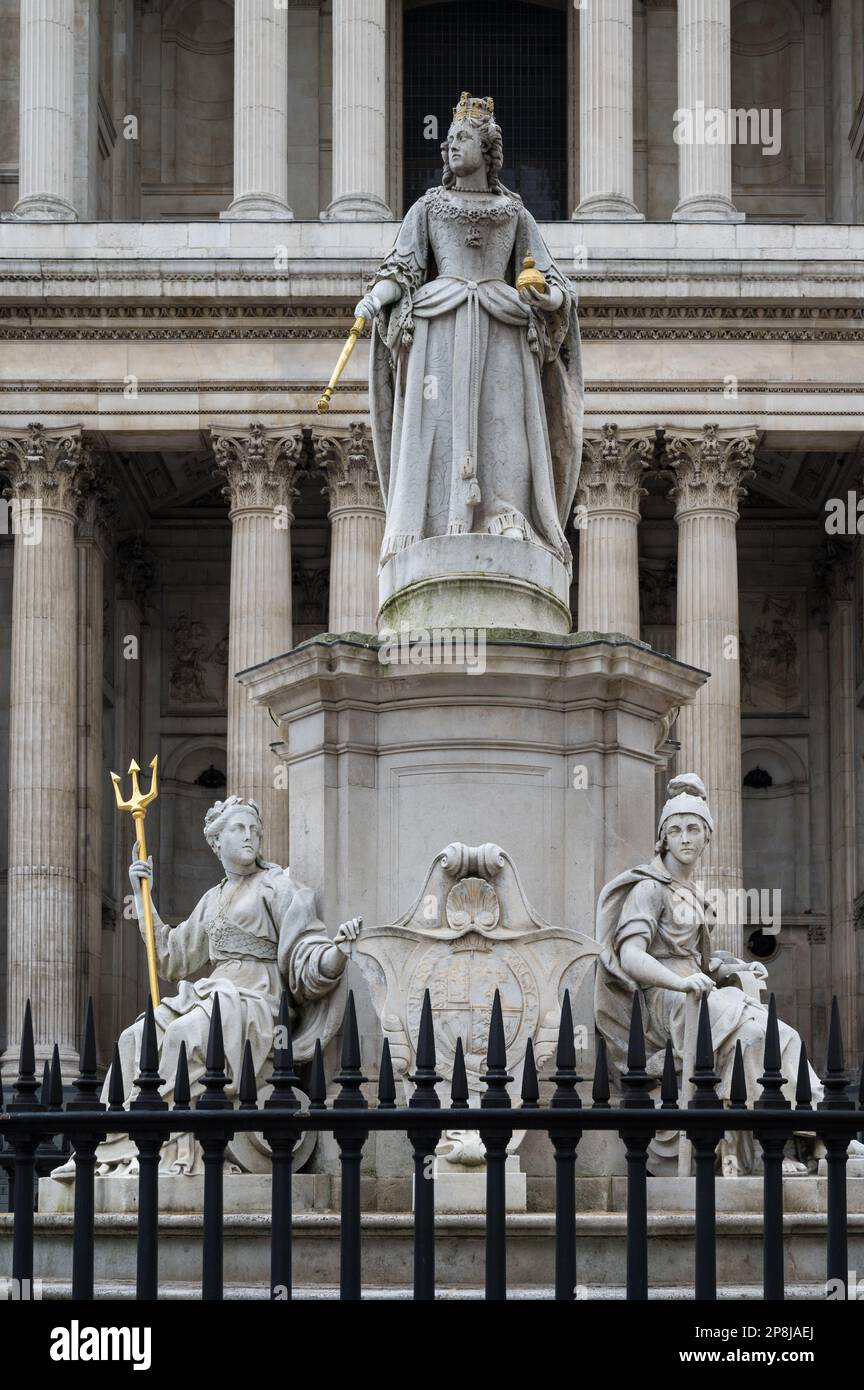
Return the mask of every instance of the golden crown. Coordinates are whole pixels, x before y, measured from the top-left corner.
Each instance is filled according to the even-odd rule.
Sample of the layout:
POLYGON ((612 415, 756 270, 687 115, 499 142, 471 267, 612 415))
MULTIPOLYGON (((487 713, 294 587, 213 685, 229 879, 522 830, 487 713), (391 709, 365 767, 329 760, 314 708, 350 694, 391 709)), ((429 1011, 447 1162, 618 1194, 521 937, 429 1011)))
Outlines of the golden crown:
POLYGON ((453 110, 453 121, 461 121, 469 118, 474 119, 491 120, 494 116, 494 101, 492 97, 480 98, 475 98, 468 92, 463 91, 459 103, 453 110))

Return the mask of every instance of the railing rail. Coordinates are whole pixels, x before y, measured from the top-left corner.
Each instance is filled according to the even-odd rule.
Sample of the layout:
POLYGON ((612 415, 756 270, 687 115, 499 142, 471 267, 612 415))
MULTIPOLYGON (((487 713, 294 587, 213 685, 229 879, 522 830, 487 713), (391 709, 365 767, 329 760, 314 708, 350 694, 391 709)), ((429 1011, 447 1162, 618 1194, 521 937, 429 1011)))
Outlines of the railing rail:
POLYGON ((171 1108, 162 1097, 153 1009, 147 1002, 136 1096, 124 1109, 124 1082, 115 1045, 107 1107, 100 1104, 92 1007, 87 1007, 79 1075, 64 1106, 57 1048, 41 1087, 36 1078, 31 1011, 26 1008, 17 1081, 5 1110, 0 1095, 0 1135, 6 1140, 2 1158, 14 1171, 12 1277, 22 1283, 34 1278, 34 1213, 38 1151, 59 1135, 75 1149, 72 1297, 87 1300, 94 1298, 96 1148, 107 1133, 129 1132, 138 1147, 137 1298, 158 1298, 158 1166, 161 1146, 172 1133, 192 1132, 204 1150, 202 1297, 209 1301, 223 1298, 223 1170, 226 1145, 235 1132, 262 1132, 272 1151, 271 1297, 292 1297, 292 1154, 304 1131, 331 1132, 340 1150, 340 1297, 352 1301, 362 1297, 360 1169, 364 1145, 371 1132, 402 1132, 409 1138, 414 1164, 414 1299, 435 1298, 434 1153, 443 1130, 477 1130, 486 1149, 485 1298, 498 1301, 507 1297, 505 1169, 508 1143, 515 1129, 547 1133, 555 1158, 555 1298, 564 1302, 577 1296, 576 1161, 578 1145, 585 1132, 613 1132, 623 1139, 627 1162, 626 1294, 629 1300, 648 1298, 648 1148, 655 1132, 682 1131, 693 1144, 695 1164, 694 1292, 697 1299, 716 1300, 715 1155, 724 1132, 752 1132, 761 1147, 763 1166, 763 1297, 770 1301, 784 1298, 782 1151, 794 1132, 813 1132, 823 1140, 827 1153, 826 1279, 845 1289, 848 1275, 846 1167, 848 1143, 864 1126, 864 1067, 855 1099, 845 1070, 837 1000, 832 1009, 823 1101, 813 1108, 806 1054, 802 1048, 794 1107, 784 1094, 774 996, 769 1004, 760 1097, 749 1108, 739 1043, 729 1099, 725 1105, 718 1096, 707 1000, 702 997, 691 1102, 680 1108, 672 1047, 668 1042, 659 1106, 651 1099, 639 995, 634 995, 626 1071, 621 1075, 621 1101, 612 1105, 605 1048, 599 1041, 589 1107, 580 1101, 570 997, 564 996, 551 1100, 544 1106, 530 1043, 523 1070, 520 1105, 511 1100, 500 997, 495 993, 481 1105, 469 1106, 463 1051, 457 1044, 449 1107, 440 1104, 431 1004, 427 993, 423 1005, 410 1103, 398 1107, 389 1048, 384 1042, 375 1106, 366 1101, 354 999, 350 993, 343 1028, 339 1090, 328 1105, 320 1043, 316 1045, 308 1088, 309 1110, 299 1110, 287 996, 280 1009, 280 1038, 288 1043, 274 1051, 271 1097, 259 1108, 249 1043, 245 1048, 237 1108, 225 1094, 227 1080, 218 994, 214 1000, 202 1094, 191 1100, 185 1047, 181 1047, 171 1108))

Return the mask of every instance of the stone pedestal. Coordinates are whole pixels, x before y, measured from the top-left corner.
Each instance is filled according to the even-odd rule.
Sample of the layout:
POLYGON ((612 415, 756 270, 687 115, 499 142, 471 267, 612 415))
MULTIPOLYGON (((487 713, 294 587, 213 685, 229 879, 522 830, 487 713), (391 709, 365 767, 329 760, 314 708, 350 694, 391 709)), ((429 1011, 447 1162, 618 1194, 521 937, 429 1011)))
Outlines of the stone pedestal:
POLYGON ((426 538, 390 557, 381 570, 379 632, 399 632, 404 625, 412 631, 436 628, 457 628, 474 632, 496 628, 565 636, 572 626, 569 604, 570 575, 564 564, 543 547, 503 536, 470 533, 426 538))
MULTIPOLYGON (((634 642, 578 637, 534 641, 488 632, 484 662, 474 671, 380 662, 378 640, 324 636, 238 675, 257 704, 267 706, 279 722, 284 741, 278 750, 288 765, 290 793, 290 863, 300 880, 317 886, 319 911, 327 923, 361 915, 366 929, 396 921, 414 902, 433 853, 454 841, 476 846, 495 841, 517 863, 526 898, 545 920, 593 937, 596 898, 603 883, 626 867, 650 857, 654 841, 654 780, 663 721, 671 709, 693 699, 705 675, 634 642)), ((380 1056, 380 1029, 366 987, 353 960, 348 967, 368 1027, 363 1064, 371 1076, 380 1056)), ((592 1002, 587 981, 575 1004, 576 1019, 586 1025, 589 1048, 594 1035, 592 1002)))

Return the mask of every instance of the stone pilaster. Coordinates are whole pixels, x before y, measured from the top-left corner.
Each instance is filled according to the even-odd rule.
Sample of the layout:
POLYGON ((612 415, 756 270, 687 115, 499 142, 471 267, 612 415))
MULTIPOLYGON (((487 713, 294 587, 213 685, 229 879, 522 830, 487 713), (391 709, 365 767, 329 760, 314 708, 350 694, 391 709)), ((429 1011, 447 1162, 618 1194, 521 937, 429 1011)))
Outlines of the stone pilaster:
POLYGON ((575 218, 642 220, 633 198, 633 0, 604 0, 603 4, 587 4, 580 7, 580 85, 579 89, 580 163, 580 201, 575 213, 575 218))
POLYGON ((288 12, 286 3, 278 7, 272 0, 234 0, 234 197, 223 218, 261 220, 293 218, 288 200, 288 12))
MULTIPOLYGON (((722 894, 742 887, 741 714, 736 526, 743 481, 752 473, 756 435, 743 431, 722 431, 711 423, 700 434, 672 428, 666 429, 666 445, 678 528, 676 653, 678 660, 711 673, 709 681, 700 689, 694 703, 682 707, 677 727, 680 745, 678 768, 698 774, 705 783, 716 829, 700 865, 705 888, 722 894)), ((740 954, 742 947, 741 924, 731 920, 718 924, 714 937, 717 946, 740 954)), ((731 899, 723 898, 725 917, 735 918, 735 911, 725 911, 731 899)))
POLYGON ((857 848, 855 799, 856 765, 860 754, 855 745, 856 684, 854 586, 854 548, 851 542, 832 539, 827 543, 816 572, 824 600, 827 619, 829 787, 828 791, 830 886, 830 989, 838 995, 847 1054, 858 1062, 859 1033, 856 947, 854 915, 857 848))
POLYGON ((78 695, 77 702, 78 738, 77 805, 80 979, 79 1014, 82 1018, 87 999, 99 1000, 101 983, 103 866, 102 855, 103 799, 106 789, 103 758, 104 601, 104 567, 112 544, 117 515, 117 491, 106 465, 98 466, 85 478, 78 500, 78 533, 76 542, 78 594, 78 695))
POLYGON ((237 672, 292 648, 291 532, 297 475, 302 463, 304 444, 302 433, 269 431, 257 423, 242 431, 212 431, 217 467, 226 475, 232 533, 230 601, 227 762, 227 793, 254 798, 261 809, 265 830, 265 856, 282 865, 288 864, 288 804, 286 790, 280 782, 285 770, 274 758, 269 748, 279 733, 265 710, 251 706, 246 692, 234 678, 237 672))
POLYGON ((21 6, 19 89, 19 197, 14 209, 15 215, 33 220, 60 221, 75 220, 74 191, 75 139, 74 127, 75 0, 24 0, 21 6))
POLYGON ((731 97, 731 0, 678 0, 678 108, 675 113, 679 126, 679 199, 672 220, 697 221, 743 221, 743 215, 736 210, 731 197, 731 143, 727 137, 731 97), (718 122, 722 122, 721 139, 715 138, 718 122))
POLYGON ((325 490, 330 502, 331 540, 329 631, 339 633, 354 631, 373 634, 377 631, 378 595, 378 564, 385 523, 385 514, 368 425, 357 423, 350 426, 348 436, 315 433, 314 446, 316 460, 326 479, 325 490))
POLYGON ((579 543, 578 627, 580 631, 617 632, 640 639, 638 547, 639 499, 646 494, 641 482, 654 457, 654 429, 621 433, 616 424, 606 424, 600 432, 588 431, 584 437, 582 467, 576 496, 579 543))
POLYGON ((333 163, 332 200, 325 215, 332 220, 391 220, 393 215, 386 202, 386 172, 387 0, 333 0, 333 163))
POLYGON ((26 998, 31 997, 38 1058, 48 1057, 56 1041, 65 1074, 76 1065, 81 1019, 79 1012, 81 967, 77 887, 79 851, 77 825, 78 737, 76 705, 77 677, 77 614, 76 511, 80 489, 91 475, 91 462, 79 430, 47 430, 37 423, 22 434, 5 431, 0 434, 0 471, 11 480, 10 496, 19 506, 31 508, 35 530, 15 537, 10 688, 9 861, 7 968, 7 1048, 3 1071, 15 1067, 26 998))

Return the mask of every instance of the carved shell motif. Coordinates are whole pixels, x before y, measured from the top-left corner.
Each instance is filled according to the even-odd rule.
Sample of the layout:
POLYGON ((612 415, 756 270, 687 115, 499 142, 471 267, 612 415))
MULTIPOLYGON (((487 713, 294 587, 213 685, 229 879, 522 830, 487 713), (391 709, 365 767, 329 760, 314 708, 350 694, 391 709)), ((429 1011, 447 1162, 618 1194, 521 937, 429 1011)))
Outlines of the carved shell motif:
POLYGON ((476 929, 482 932, 492 931, 498 925, 500 914, 499 900, 494 888, 485 880, 475 877, 468 877, 455 884, 447 896, 445 911, 448 924, 453 930, 462 931, 476 929))

